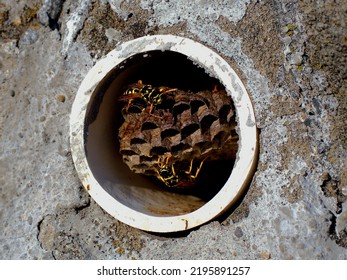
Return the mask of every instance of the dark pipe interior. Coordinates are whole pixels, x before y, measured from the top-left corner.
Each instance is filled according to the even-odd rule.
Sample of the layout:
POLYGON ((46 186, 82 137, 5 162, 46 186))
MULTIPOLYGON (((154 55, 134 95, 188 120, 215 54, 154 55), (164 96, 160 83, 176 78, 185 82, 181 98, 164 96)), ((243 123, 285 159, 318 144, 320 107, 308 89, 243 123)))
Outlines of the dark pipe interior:
MULTIPOLYGON (((183 54, 170 51, 152 51, 144 53, 140 53, 125 60, 111 71, 99 84, 93 94, 87 110, 84 135, 87 158, 90 167, 96 179, 102 184, 107 181, 111 187, 105 187, 105 190, 125 204, 130 202, 126 198, 132 195, 126 187, 120 191, 114 192, 114 184, 119 184, 119 188, 123 188, 122 185, 139 185, 138 189, 133 189, 134 193, 140 192, 136 197, 137 203, 133 208, 143 208, 142 204, 146 204, 146 197, 141 195, 140 188, 147 188, 149 193, 159 191, 171 198, 175 196, 169 193, 177 193, 177 209, 182 203, 182 210, 189 201, 180 195, 189 195, 201 199, 203 203, 194 204, 191 210, 186 210, 186 212, 192 211, 201 206, 219 192, 230 175, 234 160, 223 161, 204 164, 199 177, 198 186, 193 189, 181 190, 171 190, 162 185, 158 180, 132 173, 123 162, 119 152, 118 129, 122 122, 121 107, 117 99, 124 91, 127 86, 140 80, 145 84, 150 84, 154 86, 166 86, 194 92, 205 90, 211 90, 217 85, 222 88, 218 80, 208 75, 205 70, 195 64, 183 54), (100 128, 98 122, 100 110, 107 111, 104 118, 104 128, 100 128), (88 146, 88 137, 95 131, 93 141, 99 148, 94 148, 95 144, 88 146), (109 167, 104 167, 104 157, 108 157, 109 167)), ((163 207, 159 203, 152 201, 153 207, 163 207)), ((174 213, 169 211, 171 216, 182 212, 174 213)))

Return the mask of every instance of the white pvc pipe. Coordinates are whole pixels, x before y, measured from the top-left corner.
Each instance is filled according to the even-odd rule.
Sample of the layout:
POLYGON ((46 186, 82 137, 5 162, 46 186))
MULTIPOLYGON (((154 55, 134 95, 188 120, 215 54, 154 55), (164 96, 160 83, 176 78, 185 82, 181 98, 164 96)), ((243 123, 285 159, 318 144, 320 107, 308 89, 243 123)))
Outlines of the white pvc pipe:
POLYGON ((175 232, 193 228, 209 221, 222 213, 232 206, 245 190, 253 174, 256 161, 258 148, 257 131, 252 104, 245 88, 240 79, 226 61, 213 51, 199 43, 186 38, 169 35, 156 35, 143 37, 123 43, 94 65, 80 85, 73 105, 70 120, 70 138, 73 160, 80 179, 92 198, 106 211, 117 219, 131 226, 144 230, 154 232, 175 232), (131 70, 124 72, 135 55, 141 54, 145 58, 150 52, 158 50, 176 52, 184 55, 197 65, 201 67, 211 76, 218 79, 232 98, 235 106, 237 117, 239 139, 239 150, 230 176, 219 192, 207 202, 203 202, 197 197, 169 192, 156 186, 151 182, 138 175, 131 173, 122 161, 113 143, 116 133, 113 129, 117 120, 112 119, 117 115, 112 111, 117 110, 117 106, 113 104, 121 85, 131 74, 131 70))

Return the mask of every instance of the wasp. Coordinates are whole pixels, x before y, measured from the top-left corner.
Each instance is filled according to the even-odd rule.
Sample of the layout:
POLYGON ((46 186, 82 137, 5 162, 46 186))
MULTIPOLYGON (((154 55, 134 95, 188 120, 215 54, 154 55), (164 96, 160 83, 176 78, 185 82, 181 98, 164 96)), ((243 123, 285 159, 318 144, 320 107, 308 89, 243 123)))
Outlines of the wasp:
POLYGON ((125 109, 127 113, 134 101, 139 101, 140 105, 136 105, 139 107, 143 107, 142 110, 149 106, 149 113, 151 113, 155 107, 161 104, 163 100, 163 95, 177 90, 177 88, 171 88, 162 86, 158 87, 154 87, 151 85, 145 84, 144 85, 140 79, 136 84, 131 85, 123 94, 119 99, 121 101, 128 102, 128 103, 125 109))
POLYGON ((170 163, 171 156, 167 156, 164 160, 158 159, 158 169, 156 170, 158 179, 160 179, 166 186, 170 187, 183 188, 190 187, 194 186, 196 180, 203 165, 205 159, 201 161, 199 165, 196 169, 193 175, 193 163, 194 159, 191 159, 189 165, 188 170, 184 170, 180 168, 178 169, 175 168, 175 163, 170 163))

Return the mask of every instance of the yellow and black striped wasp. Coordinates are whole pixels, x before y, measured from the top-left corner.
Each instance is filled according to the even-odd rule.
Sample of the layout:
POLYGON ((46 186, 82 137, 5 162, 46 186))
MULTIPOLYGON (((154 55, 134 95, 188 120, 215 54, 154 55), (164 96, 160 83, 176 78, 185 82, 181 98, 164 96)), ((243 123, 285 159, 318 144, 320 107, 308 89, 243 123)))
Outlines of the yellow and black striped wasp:
POLYGON ((161 104, 163 100, 163 95, 177 90, 177 88, 171 88, 162 86, 158 87, 154 87, 151 85, 145 84, 144 85, 140 79, 136 84, 133 84, 128 87, 123 94, 119 99, 119 101, 124 102, 129 102, 125 108, 126 113, 129 109, 136 101, 138 101, 135 106, 142 108, 142 110, 146 109, 149 105, 149 113, 152 113, 153 109, 157 106, 161 104))
POLYGON ((161 180, 166 186, 172 188, 172 187, 179 188, 188 188, 194 186, 197 178, 201 169, 206 158, 201 161, 198 167, 197 166, 194 175, 193 172, 193 163, 194 159, 191 159, 187 165, 187 170, 184 169, 185 165, 182 165, 182 163, 171 163, 170 160, 171 156, 168 156, 163 159, 158 160, 157 178, 161 180), (180 166, 175 168, 175 164, 180 166))

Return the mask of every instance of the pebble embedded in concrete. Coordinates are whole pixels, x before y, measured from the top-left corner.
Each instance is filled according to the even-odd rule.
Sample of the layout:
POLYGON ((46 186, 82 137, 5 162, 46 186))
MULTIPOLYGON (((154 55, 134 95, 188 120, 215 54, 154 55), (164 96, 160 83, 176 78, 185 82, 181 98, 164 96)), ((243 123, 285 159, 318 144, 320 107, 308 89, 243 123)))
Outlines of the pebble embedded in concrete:
POLYGON ((291 64, 298 65, 300 65, 302 62, 302 58, 301 54, 297 53, 293 55, 291 59, 291 64))

